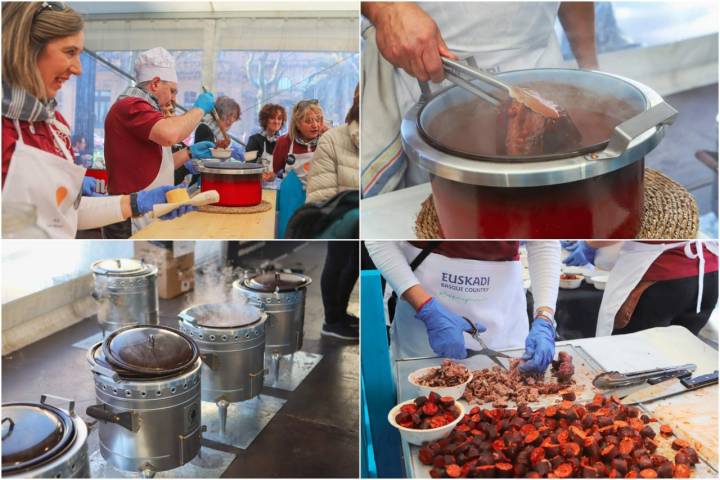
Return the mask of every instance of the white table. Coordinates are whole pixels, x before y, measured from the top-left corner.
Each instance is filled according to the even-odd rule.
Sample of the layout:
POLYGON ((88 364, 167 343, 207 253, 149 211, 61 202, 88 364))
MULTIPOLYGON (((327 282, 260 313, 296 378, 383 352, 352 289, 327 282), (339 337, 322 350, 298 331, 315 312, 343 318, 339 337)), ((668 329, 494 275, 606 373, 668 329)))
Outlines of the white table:
POLYGON ((373 239, 416 239, 414 225, 422 203, 431 193, 430 182, 408 188, 394 191, 361 200, 362 213, 361 218, 362 238, 373 239))

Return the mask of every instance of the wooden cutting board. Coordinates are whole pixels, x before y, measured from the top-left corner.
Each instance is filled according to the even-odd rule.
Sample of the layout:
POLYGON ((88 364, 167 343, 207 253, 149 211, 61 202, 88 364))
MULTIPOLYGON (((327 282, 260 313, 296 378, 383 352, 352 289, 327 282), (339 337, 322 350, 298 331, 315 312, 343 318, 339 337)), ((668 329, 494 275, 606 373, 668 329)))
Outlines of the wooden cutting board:
POLYGON ((179 218, 169 221, 157 220, 132 236, 131 239, 271 239, 275 237, 276 199, 276 190, 263 190, 262 195, 263 199, 271 204, 272 208, 266 212, 246 214, 227 214, 200 212, 191 212, 179 218))

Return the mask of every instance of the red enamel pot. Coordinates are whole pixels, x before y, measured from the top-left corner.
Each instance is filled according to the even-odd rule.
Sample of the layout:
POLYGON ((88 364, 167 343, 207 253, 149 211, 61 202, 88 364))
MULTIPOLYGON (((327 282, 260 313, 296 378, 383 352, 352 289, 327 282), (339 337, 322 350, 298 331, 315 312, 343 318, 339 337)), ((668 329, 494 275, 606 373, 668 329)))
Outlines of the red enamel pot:
POLYGON ((213 205, 232 207, 241 207, 254 206, 260 204, 262 200, 262 180, 263 166, 258 164, 229 161, 207 160, 198 169, 201 174, 201 191, 217 190, 221 200, 213 205))
POLYGON ((557 238, 634 238, 640 229, 644 187, 644 156, 658 145, 677 113, 658 93, 640 83, 614 75, 591 71, 560 69, 536 69, 501 73, 496 76, 509 84, 531 88, 558 105, 563 106, 580 134, 580 139, 571 144, 561 144, 525 155, 508 155, 503 141, 501 108, 458 87, 450 87, 425 96, 405 114, 400 128, 404 152, 429 173, 435 208, 444 238, 485 238, 508 239, 557 238))

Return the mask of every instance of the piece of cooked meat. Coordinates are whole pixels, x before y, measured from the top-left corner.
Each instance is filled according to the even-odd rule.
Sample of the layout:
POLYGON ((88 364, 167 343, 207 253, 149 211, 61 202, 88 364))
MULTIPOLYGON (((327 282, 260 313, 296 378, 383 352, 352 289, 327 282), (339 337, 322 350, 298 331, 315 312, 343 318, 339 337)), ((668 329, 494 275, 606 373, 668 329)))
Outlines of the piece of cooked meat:
POLYGON ((566 109, 543 98, 535 91, 527 89, 515 89, 524 93, 511 97, 499 106, 497 137, 496 141, 498 153, 503 155, 524 156, 529 156, 569 151, 580 147, 582 136, 572 121, 566 109))

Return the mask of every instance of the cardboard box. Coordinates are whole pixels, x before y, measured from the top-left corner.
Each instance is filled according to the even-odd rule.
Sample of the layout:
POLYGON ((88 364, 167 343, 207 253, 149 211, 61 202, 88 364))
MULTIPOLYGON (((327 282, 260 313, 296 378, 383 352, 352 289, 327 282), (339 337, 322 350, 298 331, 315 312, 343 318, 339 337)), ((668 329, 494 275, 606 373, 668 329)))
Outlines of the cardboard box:
MULTIPOLYGON (((157 266, 159 273, 164 270, 175 267, 181 270, 187 270, 194 268, 194 254, 192 248, 188 249, 186 244, 179 248, 174 248, 170 249, 159 246, 154 243, 143 241, 134 241, 134 252, 135 258, 140 259, 150 264, 157 266), (181 252, 185 252, 180 255, 175 254, 181 252)), ((175 243, 192 244, 193 247, 195 242, 173 242, 173 247, 175 243)))
POLYGON ((157 283, 159 297, 163 299, 171 299, 194 289, 195 276, 194 268, 185 269, 173 266, 158 271, 157 283))

